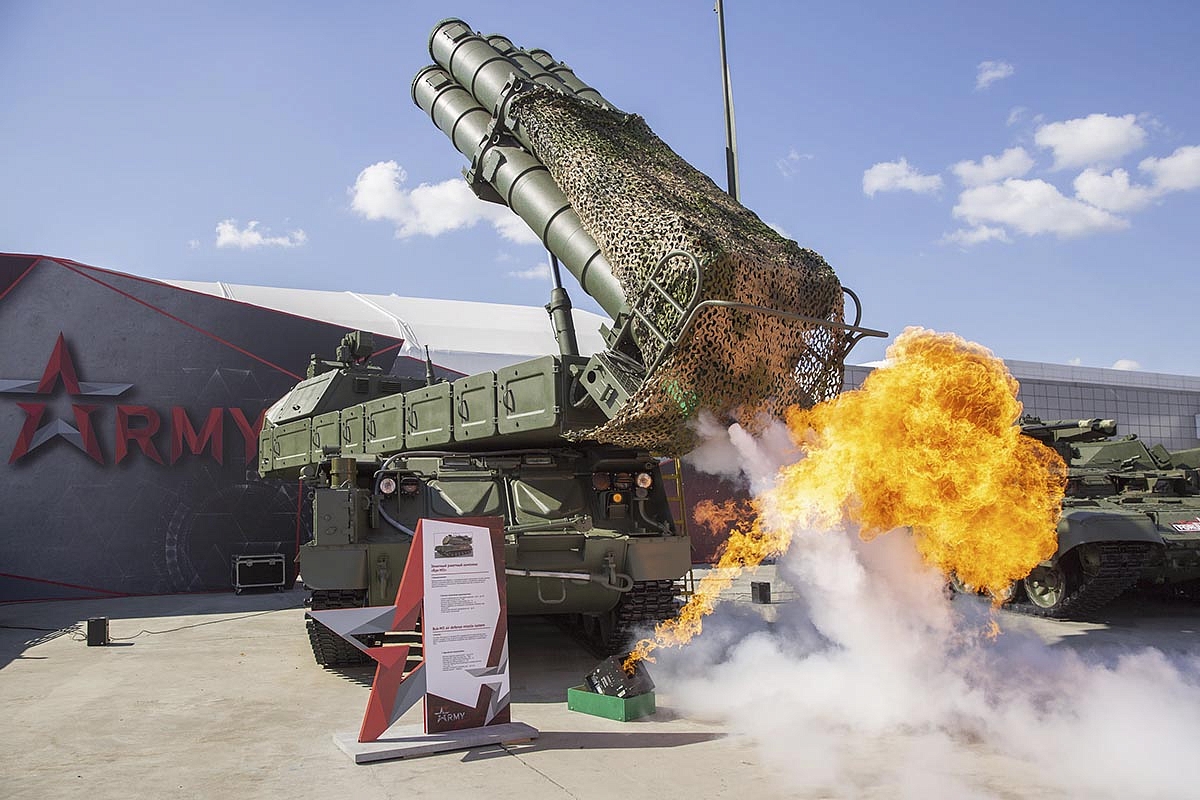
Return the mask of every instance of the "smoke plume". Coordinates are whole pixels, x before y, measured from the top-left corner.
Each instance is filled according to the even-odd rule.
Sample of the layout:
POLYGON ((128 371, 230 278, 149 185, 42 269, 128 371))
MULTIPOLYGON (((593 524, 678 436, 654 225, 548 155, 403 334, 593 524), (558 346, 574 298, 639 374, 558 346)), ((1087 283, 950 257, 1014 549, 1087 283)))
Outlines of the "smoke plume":
MULTIPOLYGON (((1172 798, 1195 797, 1195 779, 1189 768, 1200 745, 1200 656, 1169 646, 1132 648, 1068 623, 1042 623, 992 610, 984 599, 946 597, 943 575, 921 558, 912 535, 902 529, 864 541, 857 529, 844 522, 833 530, 794 527, 778 575, 795 589, 798 599, 776 607, 779 619, 768 625, 744 606, 718 605, 701 634, 683 648, 659 650, 655 677, 673 705, 691 715, 719 719, 757 744, 785 787, 805 796, 915 798, 937 794, 973 798, 1051 797, 1172 798), (1048 645, 1036 632, 1065 627, 1081 634, 1048 645)), ((699 453, 706 468, 741 471, 752 487, 767 494, 786 460, 777 435, 755 441, 740 430, 713 437, 699 453)))

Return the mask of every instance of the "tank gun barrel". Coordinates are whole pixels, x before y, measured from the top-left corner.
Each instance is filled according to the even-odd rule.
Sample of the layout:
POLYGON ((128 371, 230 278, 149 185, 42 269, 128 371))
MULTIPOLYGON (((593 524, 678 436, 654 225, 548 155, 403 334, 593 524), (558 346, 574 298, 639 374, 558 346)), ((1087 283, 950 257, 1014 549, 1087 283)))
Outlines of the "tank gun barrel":
POLYGON ((1116 435, 1117 427, 1115 420, 1109 419, 1056 420, 1044 421, 1037 417, 1023 417, 1020 422, 1023 433, 1045 443, 1080 441, 1095 441, 1116 435))

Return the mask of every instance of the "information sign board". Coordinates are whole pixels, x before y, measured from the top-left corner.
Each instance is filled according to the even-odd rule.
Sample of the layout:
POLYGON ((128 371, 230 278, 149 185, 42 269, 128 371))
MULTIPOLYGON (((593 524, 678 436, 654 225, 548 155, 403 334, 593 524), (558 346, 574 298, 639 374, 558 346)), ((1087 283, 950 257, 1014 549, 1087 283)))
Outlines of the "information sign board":
POLYGON ((503 530, 499 520, 457 521, 422 519, 418 527, 423 554, 423 595, 422 631, 426 677, 425 732, 432 733, 474 728, 510 722, 506 598, 503 530))

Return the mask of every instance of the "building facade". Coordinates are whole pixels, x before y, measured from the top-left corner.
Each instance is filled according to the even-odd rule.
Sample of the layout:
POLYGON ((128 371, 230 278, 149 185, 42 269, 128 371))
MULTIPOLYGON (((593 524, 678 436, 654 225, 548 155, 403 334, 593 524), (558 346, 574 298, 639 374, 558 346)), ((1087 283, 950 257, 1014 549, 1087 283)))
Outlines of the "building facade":
MULTIPOLYGON (((301 380, 312 353, 329 354, 347 329, 375 332, 376 363, 394 375, 424 375, 427 351, 439 374, 450 376, 496 368, 557 350, 544 308, 207 283, 158 281, 39 255, 0 254, 0 495, 5 524, 0 529, 0 602, 230 589, 232 558, 282 554, 290 565, 307 532, 309 507, 298 485, 264 480, 256 474, 258 437, 265 409, 301 380)), ((1200 447, 1200 378, 1009 361, 1027 412, 1048 419, 1113 418, 1127 432, 1174 450, 1200 447)), ((693 536, 695 561, 709 560, 723 536, 706 537, 695 513, 699 503, 740 496, 744 488, 685 467, 687 525, 693 536)), ((602 347, 598 315, 575 309, 580 346, 588 353, 602 347)), ((847 367, 846 386, 859 387, 871 367, 847 367)))
MULTIPOLYGON (((1180 450, 1200 447, 1200 378, 1195 377, 1018 361, 1004 362, 1021 387, 1018 395, 1026 414, 1038 416, 1044 420, 1101 418, 1116 420, 1119 434, 1136 434, 1150 444, 1161 444, 1169 450, 1180 450)), ((871 370, 872 366, 847 366, 844 386, 851 389, 860 386, 871 370)))

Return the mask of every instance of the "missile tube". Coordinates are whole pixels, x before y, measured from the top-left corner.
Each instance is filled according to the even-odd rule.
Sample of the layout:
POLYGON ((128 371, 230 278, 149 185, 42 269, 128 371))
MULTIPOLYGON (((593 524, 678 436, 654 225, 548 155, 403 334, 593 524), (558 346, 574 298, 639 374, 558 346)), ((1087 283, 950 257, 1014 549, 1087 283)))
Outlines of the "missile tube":
POLYGON ((570 89, 572 93, 582 99, 589 101, 605 109, 616 111, 616 107, 610 104, 597 90, 580 80, 569 66, 555 60, 552 55, 543 49, 534 49, 527 51, 530 58, 570 89))
MULTIPOLYGON (((468 90, 442 67, 432 65, 423 69, 415 76, 412 86, 412 99, 451 140, 459 151, 472 161, 474 176, 485 179, 495 190, 505 204, 522 218, 556 257, 570 270, 582 287, 613 320, 621 319, 629 312, 624 293, 610 265, 543 164, 527 150, 506 142, 505 137, 495 134, 491 115, 468 90)), ((476 85, 489 86, 498 70, 480 70, 487 73, 476 85)), ((500 56, 505 65, 505 83, 515 69, 511 62, 500 56)), ((485 47, 495 53, 491 46, 479 39, 485 47)))
POLYGON ((566 84, 545 67, 532 58, 530 53, 515 46, 507 37, 497 34, 491 34, 486 37, 486 42, 490 45, 499 53, 510 60, 526 74, 529 79, 539 84, 561 92, 572 94, 575 93, 566 84))

